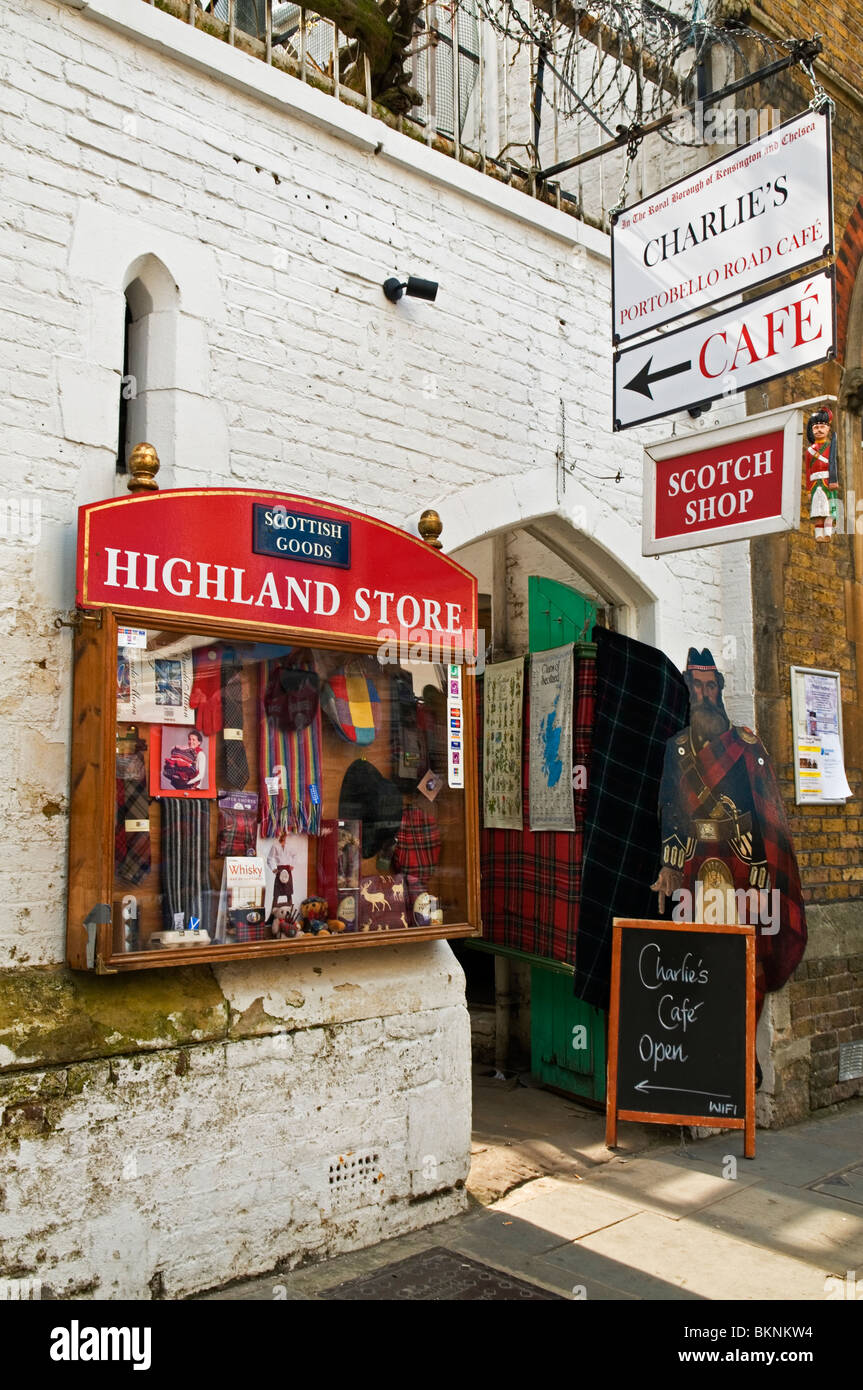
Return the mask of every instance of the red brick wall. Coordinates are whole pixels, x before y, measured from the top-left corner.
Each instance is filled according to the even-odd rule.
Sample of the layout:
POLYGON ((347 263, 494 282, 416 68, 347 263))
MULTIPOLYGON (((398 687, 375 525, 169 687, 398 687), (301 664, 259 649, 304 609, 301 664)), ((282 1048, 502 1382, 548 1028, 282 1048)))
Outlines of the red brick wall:
MULTIPOLYGON (((863 696, 863 663, 856 648, 863 638, 850 617, 863 575, 863 538, 845 533, 823 543, 815 542, 807 490, 802 485, 800 530, 752 542, 756 670, 756 714, 760 730, 773 756, 794 834, 810 925, 810 945, 789 987, 790 1027, 781 1031, 774 1096, 780 1122, 863 1092, 863 1081, 838 1082, 839 1044, 863 1039, 863 907, 856 906, 863 895, 863 733, 857 699, 863 696), (820 666, 841 672, 847 774, 855 796, 843 806, 795 806, 789 666, 820 666), (808 1042, 807 1066, 800 1056, 800 1042, 808 1042)), ((863 257, 863 103, 841 83, 863 88, 859 57, 863 49, 863 3, 859 0, 829 0, 815 11, 809 6, 772 0, 753 15, 774 21, 784 35, 798 37, 818 28, 825 36, 824 71, 818 76, 837 104, 833 125, 833 166, 837 294, 837 362, 772 383, 768 391, 750 393, 750 412, 825 394, 841 397, 845 367, 863 367, 863 361, 847 362, 851 300, 863 257)), ((846 434, 841 410, 836 417, 840 447, 840 491, 852 490, 863 498, 859 417, 846 434), (852 451, 842 449, 850 438, 857 441, 852 451)), ((808 80, 799 73, 782 80, 780 101, 784 118, 803 110, 812 93, 808 80)))

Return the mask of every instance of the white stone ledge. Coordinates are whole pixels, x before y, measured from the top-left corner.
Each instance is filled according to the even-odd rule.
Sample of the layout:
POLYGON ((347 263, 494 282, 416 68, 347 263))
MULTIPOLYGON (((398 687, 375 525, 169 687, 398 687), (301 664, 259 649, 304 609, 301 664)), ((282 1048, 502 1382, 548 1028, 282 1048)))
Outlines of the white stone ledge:
MULTIPOLYGON (((315 127, 378 158, 455 191, 470 200, 565 243, 580 248, 606 262, 610 261, 610 238, 594 228, 386 126, 379 121, 301 81, 152 6, 128 0, 58 0, 62 4, 156 52, 203 73, 302 122, 315 127)), ((254 156, 258 162, 268 163, 263 145, 254 156)))

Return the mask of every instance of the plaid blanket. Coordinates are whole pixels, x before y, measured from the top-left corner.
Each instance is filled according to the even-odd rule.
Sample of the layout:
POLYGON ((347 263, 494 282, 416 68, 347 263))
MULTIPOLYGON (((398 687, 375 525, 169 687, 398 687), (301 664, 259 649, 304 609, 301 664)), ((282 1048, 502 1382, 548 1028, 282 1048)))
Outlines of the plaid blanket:
MULTIPOLYGON (((756 936, 756 953, 763 972, 764 989, 769 992, 781 988, 799 964, 805 951, 807 931, 799 873, 780 792, 771 767, 768 754, 759 740, 749 731, 744 738, 738 729, 732 728, 700 750, 680 779, 679 798, 684 814, 691 819, 701 813, 705 786, 717 797, 728 791, 733 778, 735 784, 733 800, 741 811, 749 811, 763 847, 770 878, 770 888, 779 892, 780 915, 779 932, 774 935, 758 932, 756 936), (741 767, 745 768, 750 800, 744 804, 737 789, 741 767)), ((694 861, 688 861, 687 869, 695 868, 694 861)), ((674 755, 675 738, 669 746, 674 755)), ((685 876, 683 886, 692 886, 685 876)))
POLYGON ((442 843, 440 829, 434 817, 419 807, 406 806, 403 812, 401 825, 397 835, 392 860, 393 868, 406 873, 413 878, 420 880, 436 871, 440 856, 442 843))
MULTIPOLYGON (((588 793, 584 775, 574 777, 575 832, 544 832, 486 829, 480 830, 482 918, 484 936, 489 941, 571 964, 574 958, 580 906, 582 849, 588 793)), ((596 683, 595 649, 587 645, 575 648, 573 719, 573 768, 589 767, 596 683)), ((529 826, 529 739, 524 736, 522 750, 523 824, 529 826)), ((478 746, 481 758, 483 746, 482 711, 484 698, 478 693, 478 746)), ((524 713, 525 729, 529 728, 529 696, 526 688, 524 713)), ((483 785, 482 767, 479 769, 479 786, 483 785)))
POLYGON ((688 722, 689 696, 684 681, 669 659, 657 649, 596 626, 592 638, 597 645, 596 712, 590 770, 581 889, 581 908, 575 956, 575 994, 589 1003, 607 1009, 609 1000, 612 917, 656 918, 658 896, 650 891, 660 860, 659 789, 667 740, 688 722))

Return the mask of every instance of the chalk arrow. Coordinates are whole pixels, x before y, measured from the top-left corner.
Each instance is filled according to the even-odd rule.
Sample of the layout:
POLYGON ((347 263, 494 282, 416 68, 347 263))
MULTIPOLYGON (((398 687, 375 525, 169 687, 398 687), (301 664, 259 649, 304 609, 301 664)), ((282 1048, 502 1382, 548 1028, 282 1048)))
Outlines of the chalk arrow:
POLYGON ((628 384, 625 385, 625 389, 635 391, 652 400, 651 384, 672 376, 689 370, 691 366, 691 361, 682 362, 656 371, 651 373, 652 361, 652 355, 628 384))
POLYGON ((634 1090, 644 1093, 651 1090, 668 1091, 676 1093, 696 1094, 722 1100, 730 1100, 731 1096, 687 1088, 680 1088, 656 1085, 649 1083, 646 1079, 640 1083, 636 1084, 634 1090))

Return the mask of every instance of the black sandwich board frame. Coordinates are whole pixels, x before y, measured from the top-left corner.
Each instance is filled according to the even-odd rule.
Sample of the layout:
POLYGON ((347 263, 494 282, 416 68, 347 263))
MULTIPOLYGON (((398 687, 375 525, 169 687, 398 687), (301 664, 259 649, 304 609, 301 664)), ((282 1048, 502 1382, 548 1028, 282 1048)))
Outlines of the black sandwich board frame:
POLYGON ((613 924, 612 969, 608 1045, 608 1074, 606 1128, 606 1147, 613 1148, 617 1143, 618 1120, 671 1125, 687 1125, 739 1130, 744 1131, 744 1157, 755 1158, 755 926, 717 925, 702 923, 673 924, 665 921, 615 918, 613 924), (664 936, 672 933, 721 934, 745 938, 745 1013, 745 1117, 690 1114, 663 1113, 647 1110, 620 1110, 617 1105, 619 1045, 619 1031, 621 1011, 621 956, 623 932, 648 931, 664 936))

